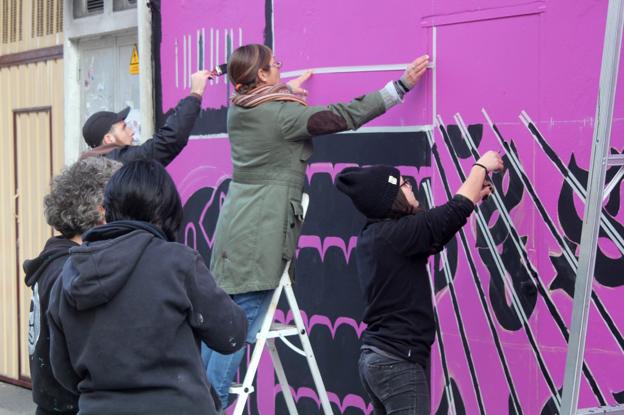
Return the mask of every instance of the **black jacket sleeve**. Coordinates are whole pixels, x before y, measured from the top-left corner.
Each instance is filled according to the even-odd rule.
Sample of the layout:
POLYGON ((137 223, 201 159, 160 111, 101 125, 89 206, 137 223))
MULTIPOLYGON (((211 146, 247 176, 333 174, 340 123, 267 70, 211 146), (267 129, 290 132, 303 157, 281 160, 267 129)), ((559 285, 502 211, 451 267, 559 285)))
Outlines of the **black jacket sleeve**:
POLYGON ((196 253, 194 266, 186 280, 187 294, 191 304, 191 309, 189 313, 189 320, 191 326, 208 347, 222 354, 230 354, 244 346, 247 333, 247 319, 245 313, 215 282, 212 275, 206 266, 202 257, 196 253))
POLYGON ((111 158, 115 159, 123 163, 141 159, 155 160, 166 166, 181 152, 188 142, 189 137, 201 108, 201 103, 200 99, 194 96, 189 96, 181 100, 167 119, 164 126, 159 129, 153 136, 141 145, 133 146, 127 146, 109 153, 111 158))
POLYGON ((461 195, 457 195, 445 204, 426 211, 404 217, 390 224, 383 233, 385 239, 401 254, 406 256, 419 255, 430 255, 440 252, 444 247, 467 221, 474 208, 473 202, 461 195))
POLYGON ((57 381, 66 389, 74 394, 78 394, 78 385, 80 378, 74 370, 70 358, 68 348, 62 328, 60 316, 60 311, 62 299, 62 279, 58 277, 51 290, 47 313, 46 313, 48 322, 50 337, 50 362, 53 374, 57 381))

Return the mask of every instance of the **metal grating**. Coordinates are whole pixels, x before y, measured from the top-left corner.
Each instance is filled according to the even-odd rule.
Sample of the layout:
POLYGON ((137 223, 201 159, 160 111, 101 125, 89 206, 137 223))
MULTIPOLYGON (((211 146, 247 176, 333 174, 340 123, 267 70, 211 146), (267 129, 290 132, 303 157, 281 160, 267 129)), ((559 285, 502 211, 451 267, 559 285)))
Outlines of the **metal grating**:
POLYGON ((104 1, 102 0, 87 0, 87 11, 89 14, 98 12, 103 11, 104 5, 104 1))
POLYGON ((44 36, 62 32, 63 28, 63 0, 33 0, 33 3, 31 19, 31 34, 32 38, 44 36))
POLYGON ((80 18, 100 14, 102 14, 104 10, 104 0, 73 0, 73 14, 74 18, 80 18))
POLYGON ((118 11, 137 8, 137 1, 135 0, 114 0, 113 3, 113 11, 118 11))
POLYGON ((63 31, 63 5, 64 1, 62 0, 56 0, 56 32, 59 33, 63 31))
POLYGON ((1 24, 0 37, 1 44, 5 44, 15 42, 22 40, 22 1, 18 0, 3 0, 1 9, 0 10, 0 20, 1 24))

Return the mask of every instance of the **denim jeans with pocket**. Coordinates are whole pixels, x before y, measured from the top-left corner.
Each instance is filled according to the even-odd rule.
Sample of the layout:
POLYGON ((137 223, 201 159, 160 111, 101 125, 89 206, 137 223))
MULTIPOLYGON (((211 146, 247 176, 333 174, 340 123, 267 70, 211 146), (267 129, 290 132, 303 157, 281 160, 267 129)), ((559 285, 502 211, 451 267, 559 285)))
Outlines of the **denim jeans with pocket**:
POLYGON ((375 415, 430 415, 430 401, 429 382, 427 371, 420 364, 387 355, 383 355, 369 349, 363 349, 360 356, 359 365, 360 379, 366 391, 370 396, 375 415))

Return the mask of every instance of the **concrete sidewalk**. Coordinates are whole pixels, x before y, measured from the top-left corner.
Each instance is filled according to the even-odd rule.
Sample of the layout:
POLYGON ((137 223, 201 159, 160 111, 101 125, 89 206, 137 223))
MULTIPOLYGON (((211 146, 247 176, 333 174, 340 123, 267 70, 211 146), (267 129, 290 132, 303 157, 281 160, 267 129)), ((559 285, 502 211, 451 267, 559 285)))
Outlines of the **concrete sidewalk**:
POLYGON ((35 412, 35 406, 32 400, 31 390, 9 384, 0 382, 0 415, 26 415, 24 414, 33 415, 35 412))

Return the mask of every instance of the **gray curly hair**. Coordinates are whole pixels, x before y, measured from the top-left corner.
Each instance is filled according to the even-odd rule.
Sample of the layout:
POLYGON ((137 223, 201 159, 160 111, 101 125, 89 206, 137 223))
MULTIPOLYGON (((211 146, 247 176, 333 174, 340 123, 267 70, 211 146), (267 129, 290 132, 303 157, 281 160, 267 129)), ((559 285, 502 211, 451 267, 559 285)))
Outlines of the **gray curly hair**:
POLYGON ((50 193, 44 197, 44 213, 47 223, 53 227, 68 239, 81 234, 103 222, 103 216, 98 208, 103 205, 103 192, 106 184, 114 173, 123 165, 119 162, 103 157, 90 157, 79 161, 66 168, 52 180, 50 193))

